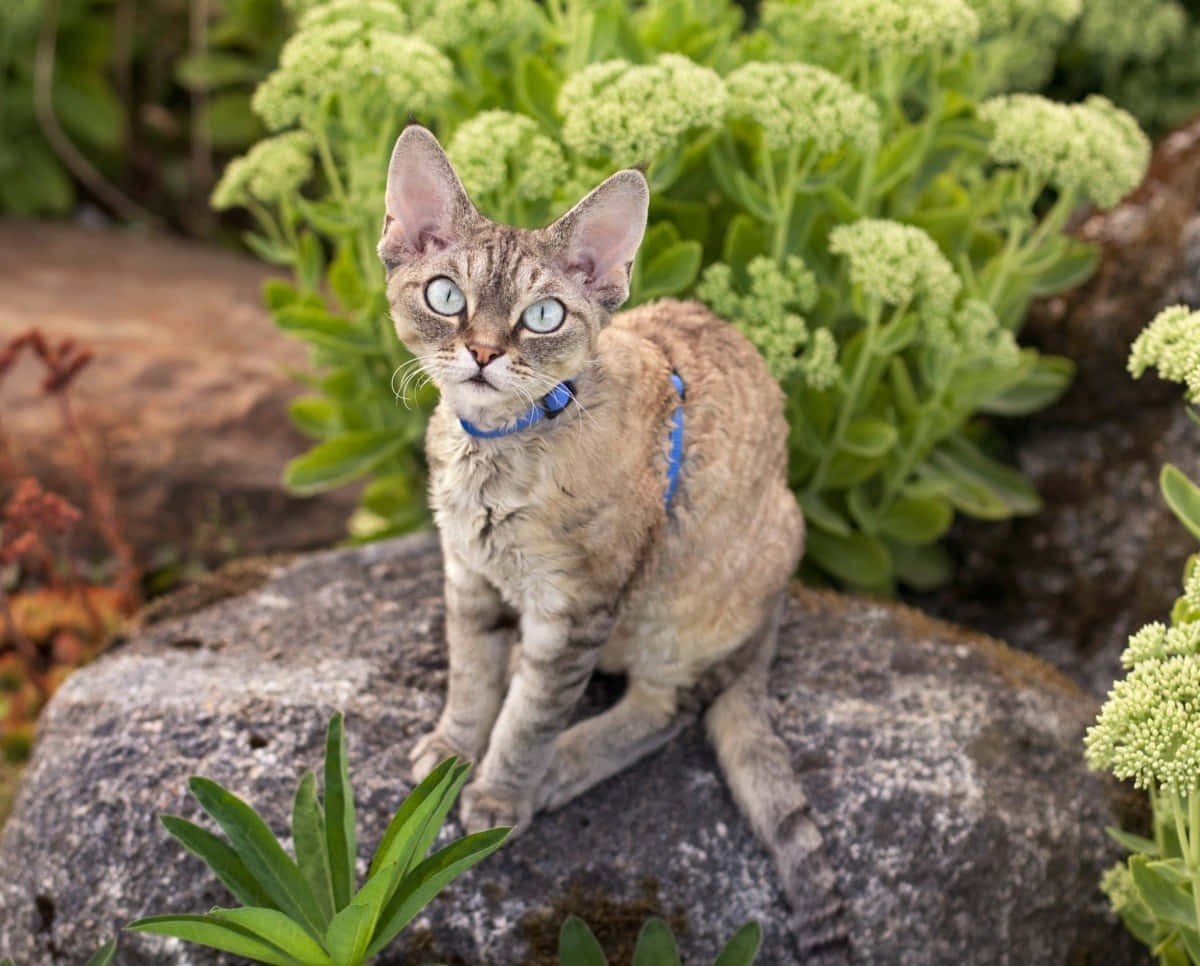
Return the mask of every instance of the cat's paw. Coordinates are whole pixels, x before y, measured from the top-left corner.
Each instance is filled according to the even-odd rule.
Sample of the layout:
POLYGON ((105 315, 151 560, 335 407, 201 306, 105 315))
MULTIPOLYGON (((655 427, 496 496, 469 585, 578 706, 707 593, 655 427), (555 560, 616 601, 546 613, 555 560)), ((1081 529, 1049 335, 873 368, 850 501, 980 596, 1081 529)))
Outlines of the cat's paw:
POLYGON ((428 733, 417 742, 410 753, 409 758, 411 765, 411 778, 417 784, 430 774, 439 763, 452 756, 456 757, 463 761, 471 761, 471 755, 452 741, 438 728, 428 733))
POLYGON ((462 793, 460 816, 462 824, 469 834, 500 826, 512 827, 514 836, 524 830, 530 823, 534 810, 532 795, 521 796, 509 790, 492 787, 477 781, 468 785, 462 793))

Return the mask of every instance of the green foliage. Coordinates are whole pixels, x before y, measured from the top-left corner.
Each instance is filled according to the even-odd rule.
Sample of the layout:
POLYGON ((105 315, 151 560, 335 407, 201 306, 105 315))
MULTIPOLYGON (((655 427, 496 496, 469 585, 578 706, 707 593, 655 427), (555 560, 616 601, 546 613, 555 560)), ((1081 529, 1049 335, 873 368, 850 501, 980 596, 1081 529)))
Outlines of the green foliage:
POLYGON ((364 885, 355 889, 356 834, 354 797, 347 769, 342 714, 334 714, 327 729, 323 803, 316 791, 316 776, 306 772, 296 791, 292 821, 293 858, 286 853, 260 816, 247 804, 216 783, 194 776, 188 785, 204 811, 222 828, 226 839, 179 817, 163 815, 164 826, 187 850, 203 860, 242 906, 230 909, 214 908, 206 915, 161 915, 136 920, 127 929, 176 937, 278 966, 356 966, 380 953, 447 884, 498 848, 511 830, 495 829, 468 835, 425 857, 466 779, 469 766, 448 758, 412 791, 392 819, 372 859, 364 885))
POLYGON ((404 121, 414 116, 438 133, 485 214, 528 228, 559 214, 617 166, 642 164, 652 187, 649 227, 635 266, 630 304, 665 296, 697 295, 751 338, 788 395, 792 484, 810 520, 810 564, 845 583, 887 592, 899 581, 925 588, 947 579, 950 563, 936 543, 957 512, 990 520, 1036 512, 1040 502, 1025 478, 993 458, 983 416, 1020 416, 1053 402, 1070 381, 1071 363, 1017 347, 1015 336, 1031 299, 1077 286, 1096 266, 1095 249, 1062 235, 1069 216, 1082 204, 1112 205, 1142 178, 1150 146, 1133 120, 1102 97, 1067 106, 1030 95, 993 97, 1027 40, 1078 15, 1078 0, 906 3, 895 0, 767 0, 752 32, 729 0, 657 0, 653 3, 483 0, 433 8, 410 0, 303 0, 300 26, 254 104, 276 136, 228 168, 213 202, 250 208, 262 230, 248 240, 262 257, 295 270, 297 287, 273 283, 267 297, 281 327, 313 345, 315 395, 295 404, 292 415, 317 446, 288 467, 284 480, 306 493, 372 474, 379 478, 351 527, 358 538, 402 532, 425 521, 412 497, 422 491, 420 441, 432 394, 388 323, 377 243, 388 152, 404 121))
POLYGON ((67 214, 75 205, 78 174, 65 164, 63 146, 47 136, 47 124, 58 124, 63 135, 103 180, 116 185, 150 209, 176 217, 190 227, 198 227, 182 210, 208 192, 212 155, 221 160, 263 136, 263 127, 249 109, 249 93, 274 65, 288 23, 279 0, 227 0, 209 5, 210 14, 200 37, 191 18, 192 4, 158 0, 131 5, 102 0, 8 0, 0 6, 0 211, 22 216, 67 214), (38 84, 44 85, 46 109, 38 117, 38 84))
MULTIPOLYGON (((1152 949, 1164 966, 1200 963, 1200 554, 1193 554, 1186 567, 1183 592, 1171 611, 1171 627, 1155 621, 1132 635, 1120 659, 1129 673, 1114 685, 1084 741, 1090 767, 1107 770, 1149 792, 1153 816, 1153 839, 1109 829, 1110 835, 1133 854, 1109 870, 1100 885, 1131 934, 1152 949)), ((1200 335, 1196 330, 1196 318, 1180 307, 1165 309, 1134 341, 1128 366, 1136 378, 1153 365, 1165 379, 1186 383, 1186 399, 1193 404, 1198 399, 1194 377, 1200 370, 1200 335)), ((1193 536, 1200 540, 1200 488, 1174 466, 1166 465, 1160 481, 1167 504, 1193 536)))
POLYGON ((1058 97, 1074 98, 1096 90, 1131 111, 1145 127, 1157 136, 1200 112, 1200 63, 1194 54, 1200 47, 1200 7, 1192 0, 1085 0, 1082 12, 1073 29, 1067 33, 1057 53, 1057 69, 1049 89, 1058 97))
MULTIPOLYGON (((577 916, 570 916, 564 921, 559 938, 559 966, 607 966, 608 961, 598 941, 585 922, 577 916)), ((631 966, 679 966, 680 958, 674 937, 668 924, 659 917, 648 919, 641 929, 635 948, 631 966)), ((751 966, 755 960, 761 941, 761 929, 757 922, 751 921, 743 925, 726 944, 714 962, 714 966, 751 966)))

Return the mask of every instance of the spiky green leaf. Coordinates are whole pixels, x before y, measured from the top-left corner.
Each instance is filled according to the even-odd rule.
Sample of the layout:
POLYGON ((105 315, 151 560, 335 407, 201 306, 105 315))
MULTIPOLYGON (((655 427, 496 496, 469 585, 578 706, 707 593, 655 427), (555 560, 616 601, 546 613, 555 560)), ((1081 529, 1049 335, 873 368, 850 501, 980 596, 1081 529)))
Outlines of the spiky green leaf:
POLYGON ((276 908, 304 926, 312 937, 318 940, 322 933, 320 913, 315 899, 294 861, 288 856, 261 817, 241 799, 214 782, 200 777, 189 779, 189 787, 203 809, 221 826, 234 850, 271 899, 267 905, 276 908))
POLYGON ((344 734, 344 717, 340 711, 331 717, 327 730, 324 781, 326 840, 335 910, 341 910, 346 906, 355 888, 355 865, 357 849, 354 796, 348 773, 344 734))
POLYGON ((238 901, 247 906, 272 906, 274 901, 228 843, 211 832, 184 819, 173 815, 163 815, 159 818, 170 834, 175 838, 189 851, 204 861, 222 883, 238 901))
POLYGON ((208 916, 184 915, 165 915, 140 919, 124 927, 130 931, 145 932, 174 937, 249 958, 273 966, 305 966, 296 959, 274 945, 262 939, 243 927, 208 916))

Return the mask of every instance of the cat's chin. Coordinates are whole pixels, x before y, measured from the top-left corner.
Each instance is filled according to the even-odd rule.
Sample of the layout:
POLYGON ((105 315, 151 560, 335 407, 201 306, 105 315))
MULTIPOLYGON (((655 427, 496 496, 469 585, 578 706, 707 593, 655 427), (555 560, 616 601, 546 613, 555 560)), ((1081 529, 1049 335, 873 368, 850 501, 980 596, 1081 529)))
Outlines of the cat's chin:
POLYGON ((450 405, 456 416, 467 420, 482 429, 496 429, 510 424, 522 416, 528 409, 528 403, 524 400, 514 397, 487 383, 468 380, 442 389, 443 396, 450 405))

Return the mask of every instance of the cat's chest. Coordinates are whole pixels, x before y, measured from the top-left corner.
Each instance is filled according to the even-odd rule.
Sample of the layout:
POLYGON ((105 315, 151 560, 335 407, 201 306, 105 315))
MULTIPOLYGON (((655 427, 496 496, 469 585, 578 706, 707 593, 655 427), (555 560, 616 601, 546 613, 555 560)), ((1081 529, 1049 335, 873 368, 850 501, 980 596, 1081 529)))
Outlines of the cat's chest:
POLYGON ((560 554, 562 542, 551 519, 554 515, 549 494, 553 485, 546 467, 480 448, 461 450, 435 469, 431 485, 436 522, 444 538, 463 560, 501 586, 517 592, 520 585, 545 568, 560 554))

